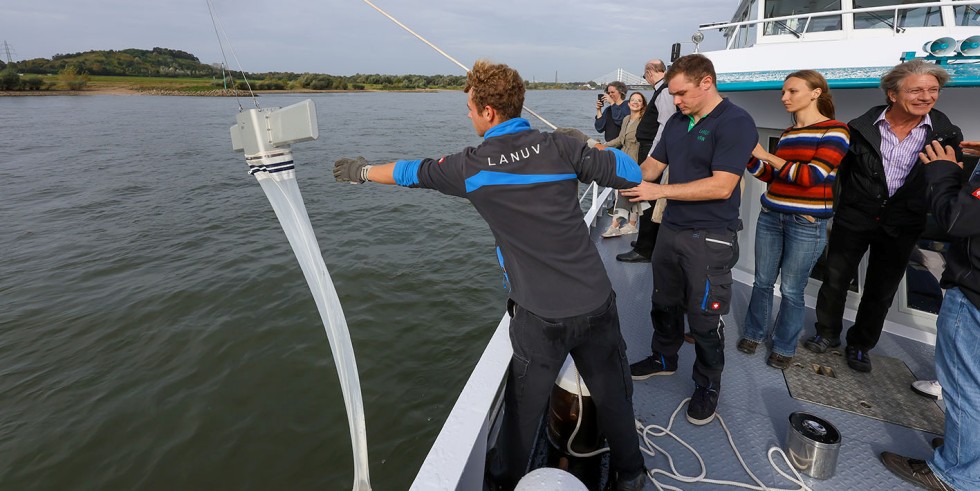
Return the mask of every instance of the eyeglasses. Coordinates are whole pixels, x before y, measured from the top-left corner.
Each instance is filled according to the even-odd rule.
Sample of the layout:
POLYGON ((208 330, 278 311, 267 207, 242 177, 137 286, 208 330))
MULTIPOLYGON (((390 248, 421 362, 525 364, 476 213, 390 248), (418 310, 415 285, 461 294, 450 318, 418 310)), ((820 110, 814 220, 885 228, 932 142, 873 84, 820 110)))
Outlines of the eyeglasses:
POLYGON ((942 88, 931 88, 927 89, 919 88, 915 88, 913 89, 904 89, 903 91, 907 94, 911 96, 916 97, 920 96, 925 93, 931 96, 937 96, 941 92, 942 88))

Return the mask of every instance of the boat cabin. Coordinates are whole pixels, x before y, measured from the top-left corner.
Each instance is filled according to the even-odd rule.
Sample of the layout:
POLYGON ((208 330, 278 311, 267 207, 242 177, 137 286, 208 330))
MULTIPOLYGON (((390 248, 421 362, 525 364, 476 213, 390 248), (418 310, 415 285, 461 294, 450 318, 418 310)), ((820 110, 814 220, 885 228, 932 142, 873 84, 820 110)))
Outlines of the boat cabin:
POLYGON ((925 28, 945 28, 951 34, 963 28, 980 27, 980 5, 976 2, 961 0, 934 1, 910 0, 899 4, 891 0, 743 0, 730 22, 722 24, 703 24, 701 28, 723 28, 726 41, 726 49, 744 48, 759 44, 794 42, 800 40, 836 40, 867 37, 887 37, 903 34, 910 30, 925 28))

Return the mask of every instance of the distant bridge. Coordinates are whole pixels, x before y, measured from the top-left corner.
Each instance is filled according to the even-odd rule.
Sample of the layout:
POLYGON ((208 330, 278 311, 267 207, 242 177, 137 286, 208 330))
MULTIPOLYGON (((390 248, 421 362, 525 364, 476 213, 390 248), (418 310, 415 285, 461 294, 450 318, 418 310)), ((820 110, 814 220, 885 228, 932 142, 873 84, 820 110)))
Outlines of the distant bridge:
POLYGON ((600 77, 592 79, 592 81, 600 85, 604 86, 614 81, 621 81, 630 88, 633 89, 649 88, 650 86, 642 76, 639 76, 620 68, 600 77))

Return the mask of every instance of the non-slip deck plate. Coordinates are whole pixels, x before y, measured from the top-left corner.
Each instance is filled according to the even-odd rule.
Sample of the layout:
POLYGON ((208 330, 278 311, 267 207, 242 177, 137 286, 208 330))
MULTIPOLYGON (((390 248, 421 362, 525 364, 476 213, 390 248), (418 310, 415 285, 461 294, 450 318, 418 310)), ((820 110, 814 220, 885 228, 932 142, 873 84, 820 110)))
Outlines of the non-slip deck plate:
POLYGON ((841 347, 832 349, 822 354, 813 353, 800 346, 791 366, 783 372, 790 394, 793 398, 814 403, 932 433, 943 434, 944 414, 936 402, 913 392, 909 386, 917 379, 902 360, 872 353, 873 370, 868 373, 857 372, 848 367, 841 347))

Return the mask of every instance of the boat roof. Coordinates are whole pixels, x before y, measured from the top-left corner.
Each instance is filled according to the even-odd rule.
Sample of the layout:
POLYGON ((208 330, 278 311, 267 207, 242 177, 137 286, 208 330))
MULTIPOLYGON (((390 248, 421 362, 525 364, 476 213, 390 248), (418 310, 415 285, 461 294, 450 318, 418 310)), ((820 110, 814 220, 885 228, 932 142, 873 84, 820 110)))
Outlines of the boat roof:
MULTIPOLYGON (((969 0, 956 1, 944 0, 921 3, 899 3, 866 7, 849 0, 827 4, 809 0, 743 0, 730 21, 702 24, 698 27, 710 35, 717 31, 724 39, 724 48, 702 53, 713 60, 720 82, 726 82, 726 76, 747 74, 754 79, 764 76, 771 70, 779 71, 822 67, 856 72, 854 74, 838 71, 826 77, 839 87, 863 88, 869 86, 871 78, 897 62, 915 58, 926 59, 962 72, 962 76, 954 74, 954 84, 977 87, 980 33, 975 12, 980 2, 969 0)), ((735 79, 730 90, 760 90, 735 79)), ((698 31, 692 39, 701 40, 705 34, 698 31)))

